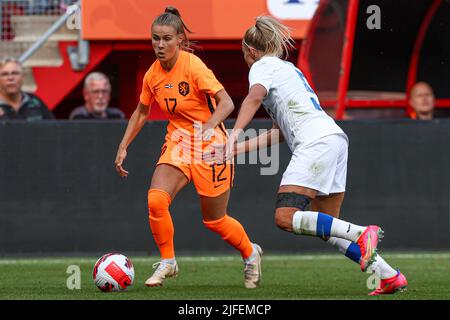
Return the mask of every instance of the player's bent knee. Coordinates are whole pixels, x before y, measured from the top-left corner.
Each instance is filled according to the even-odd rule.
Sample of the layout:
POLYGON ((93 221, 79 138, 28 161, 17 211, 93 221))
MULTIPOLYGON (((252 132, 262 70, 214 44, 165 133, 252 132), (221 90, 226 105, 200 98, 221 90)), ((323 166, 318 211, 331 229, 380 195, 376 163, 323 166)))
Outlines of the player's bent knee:
POLYGON ((284 216, 282 212, 279 212, 281 211, 277 209, 275 212, 274 221, 276 226, 284 230, 284 223, 283 225, 284 220, 284 216))
POLYGON ((275 222, 276 226, 283 230, 288 231, 292 231, 292 220, 293 216, 297 210, 293 208, 278 208, 275 212, 275 222))
POLYGON ((167 213, 171 202, 171 198, 170 196, 166 191, 158 189, 150 189, 148 192, 148 201, 149 215, 152 216, 157 217, 167 213))
POLYGON ((304 211, 311 201, 309 197, 304 195, 292 192, 285 193, 278 193, 276 202, 275 223, 280 229, 287 231, 292 231, 292 218, 296 211, 304 211))

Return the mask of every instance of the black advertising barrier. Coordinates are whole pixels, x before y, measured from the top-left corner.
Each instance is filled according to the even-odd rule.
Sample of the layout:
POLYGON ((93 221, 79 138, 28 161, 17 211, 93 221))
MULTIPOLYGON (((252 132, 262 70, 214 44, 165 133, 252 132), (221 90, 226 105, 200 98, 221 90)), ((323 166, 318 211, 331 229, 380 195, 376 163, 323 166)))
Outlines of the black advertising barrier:
MULTIPOLYGON (((165 132, 166 122, 148 122, 129 149, 125 167, 131 173, 127 179, 121 179, 114 170, 114 161, 118 144, 126 127, 126 122, 92 122, 51 121, 38 123, 0 122, 0 255, 101 254, 111 250, 156 255, 157 251, 148 225, 147 192, 153 170, 159 156, 165 132)), ((441 118, 430 122, 400 121, 347 121, 339 123, 350 138, 347 192, 340 218, 361 225, 380 224, 386 232, 382 248, 396 250, 441 250, 450 248, 449 198, 450 188, 450 121, 441 118)), ((276 192, 283 172, 290 159, 289 149, 283 143, 280 147, 279 162, 273 151, 272 157, 260 157, 256 159, 267 164, 249 164, 250 158, 246 158, 248 164, 238 164, 228 213, 242 222, 252 240, 260 244, 269 253, 291 253, 333 250, 316 238, 297 236, 281 231, 273 223, 276 192), (262 167, 268 172, 279 169, 275 175, 261 175, 262 167)), ((198 199, 194 187, 190 185, 176 196, 171 207, 175 228, 175 243, 178 254, 201 254, 234 253, 232 249, 217 236, 203 226, 198 199)), ((251 128, 266 129, 272 127, 269 121, 254 121, 251 128)))

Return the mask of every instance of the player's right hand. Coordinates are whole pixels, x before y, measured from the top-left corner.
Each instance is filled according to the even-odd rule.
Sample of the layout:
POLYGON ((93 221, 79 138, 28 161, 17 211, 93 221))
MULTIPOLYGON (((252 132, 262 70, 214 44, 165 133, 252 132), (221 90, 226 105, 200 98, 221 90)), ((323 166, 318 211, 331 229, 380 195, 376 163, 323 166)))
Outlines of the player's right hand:
POLYGON ((222 164, 226 162, 225 156, 226 144, 213 142, 203 151, 202 155, 202 159, 205 163, 210 164, 215 164, 213 163, 222 164))
POLYGON ((119 149, 116 156, 115 162, 115 166, 116 170, 118 173, 122 178, 126 178, 128 176, 129 172, 124 169, 122 165, 127 155, 127 153, 126 149, 122 148, 119 147, 119 149))

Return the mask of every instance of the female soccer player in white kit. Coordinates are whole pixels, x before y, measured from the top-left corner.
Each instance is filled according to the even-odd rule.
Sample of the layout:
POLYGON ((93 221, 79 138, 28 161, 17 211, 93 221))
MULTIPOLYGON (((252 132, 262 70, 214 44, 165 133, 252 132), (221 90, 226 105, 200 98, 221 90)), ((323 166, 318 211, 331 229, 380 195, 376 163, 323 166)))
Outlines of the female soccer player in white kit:
POLYGON ((275 130, 279 128, 292 153, 292 159, 283 175, 277 196, 275 218, 276 225, 286 231, 304 235, 317 236, 335 246, 349 258, 360 264, 362 272, 368 270, 376 273, 381 279, 379 287, 369 295, 389 294, 406 289, 407 281, 403 274, 390 267, 376 252, 377 244, 383 233, 379 226, 360 226, 338 219, 345 192, 348 149, 348 137, 332 118, 322 110, 317 96, 309 85, 302 72, 291 63, 280 59, 286 52, 293 47, 289 29, 274 18, 263 16, 256 19, 256 24, 247 30, 242 42, 244 58, 250 68, 249 79, 249 93, 243 102, 227 146, 227 158, 240 153, 252 151, 267 144, 275 143, 275 130), (274 122, 273 128, 264 137, 260 136, 246 142, 236 143, 238 135, 250 122, 262 103, 274 122), (306 211, 310 203, 310 211, 306 211))

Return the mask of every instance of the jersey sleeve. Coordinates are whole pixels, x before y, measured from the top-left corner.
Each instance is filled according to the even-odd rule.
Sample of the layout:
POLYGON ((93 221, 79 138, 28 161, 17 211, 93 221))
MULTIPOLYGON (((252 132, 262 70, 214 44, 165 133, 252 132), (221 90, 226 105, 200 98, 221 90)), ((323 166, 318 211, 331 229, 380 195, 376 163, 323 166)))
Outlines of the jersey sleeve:
POLYGON ((154 95, 151 89, 150 85, 151 67, 146 73, 143 79, 142 90, 140 96, 140 103, 147 106, 150 106, 153 101, 154 97, 154 95))
POLYGON ((262 60, 254 63, 251 68, 249 74, 249 88, 256 84, 260 84, 266 89, 268 94, 272 86, 273 82, 274 76, 278 68, 276 67, 268 61, 262 60))
POLYGON ((197 57, 194 61, 192 70, 193 72, 193 77, 199 91, 203 91, 211 96, 215 96, 215 94, 224 88, 222 84, 217 80, 213 72, 197 57))

